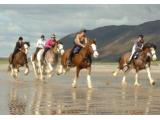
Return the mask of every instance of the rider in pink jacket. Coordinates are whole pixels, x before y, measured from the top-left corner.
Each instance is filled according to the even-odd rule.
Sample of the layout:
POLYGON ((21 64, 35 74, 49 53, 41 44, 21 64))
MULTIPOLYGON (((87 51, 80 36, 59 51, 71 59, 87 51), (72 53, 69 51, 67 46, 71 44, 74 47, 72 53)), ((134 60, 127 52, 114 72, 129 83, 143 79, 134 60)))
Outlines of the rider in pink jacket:
POLYGON ((45 55, 48 50, 55 45, 56 41, 56 37, 55 34, 52 34, 51 38, 49 38, 46 42, 44 47, 45 49, 43 55, 43 59, 45 55))

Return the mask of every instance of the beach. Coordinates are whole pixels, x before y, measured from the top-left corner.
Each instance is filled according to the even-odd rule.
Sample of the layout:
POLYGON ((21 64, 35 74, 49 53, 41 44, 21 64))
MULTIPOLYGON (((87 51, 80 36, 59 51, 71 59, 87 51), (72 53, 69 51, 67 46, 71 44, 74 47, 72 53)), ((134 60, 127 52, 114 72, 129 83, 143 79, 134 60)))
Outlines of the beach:
POLYGON ((132 71, 128 74, 127 78, 128 86, 121 86, 122 75, 121 71, 116 78, 112 76, 112 72, 116 69, 117 65, 113 64, 94 64, 92 68, 92 80, 93 88, 88 90, 87 86, 86 73, 84 69, 80 74, 80 77, 77 84, 77 88, 72 88, 71 84, 75 74, 75 68, 65 75, 57 76, 55 73, 50 79, 46 79, 43 81, 36 80, 34 74, 32 70, 32 66, 30 66, 30 72, 26 77, 21 69, 18 82, 13 79, 7 71, 7 65, 3 63, 0 67, 0 115, 10 115, 8 114, 17 115, 59 115, 63 114, 68 115, 140 115, 159 115, 160 113, 160 66, 156 65, 152 66, 151 69, 152 76, 156 82, 156 86, 151 86, 148 79, 147 74, 144 70, 139 73, 139 81, 141 85, 140 87, 134 87, 134 71, 132 71))

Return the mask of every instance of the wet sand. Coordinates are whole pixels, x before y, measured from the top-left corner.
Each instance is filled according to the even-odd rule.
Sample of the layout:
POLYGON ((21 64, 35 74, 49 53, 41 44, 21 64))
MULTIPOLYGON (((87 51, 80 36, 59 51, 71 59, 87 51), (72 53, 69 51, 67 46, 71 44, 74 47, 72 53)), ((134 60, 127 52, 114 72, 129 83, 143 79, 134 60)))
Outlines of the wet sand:
POLYGON ((86 74, 85 70, 80 74, 80 78, 78 81, 78 85, 76 89, 70 87, 74 76, 74 69, 72 70, 66 75, 59 76, 55 75, 50 79, 48 79, 44 82, 36 81, 32 70, 28 76, 24 76, 22 71, 20 74, 20 80, 16 82, 6 71, 7 67, 6 65, 0 65, 0 110, 0 114, 15 114, 22 115, 20 114, 31 115, 39 114, 44 115, 65 114, 70 115, 74 114, 79 115, 79 114, 92 115, 96 114, 100 115, 104 114, 105 115, 124 115, 128 114, 130 115, 134 114, 135 115, 140 114, 144 115, 149 114, 160 115, 160 66, 153 66, 151 71, 153 77, 156 81, 156 85, 150 87, 146 72, 142 71, 139 75, 139 80, 142 86, 140 87, 134 87, 134 72, 130 73, 127 78, 128 86, 126 87, 121 86, 122 73, 121 73, 116 77, 112 77, 112 71, 116 69, 116 65, 93 65, 92 77, 93 89, 88 89, 86 82, 86 74))

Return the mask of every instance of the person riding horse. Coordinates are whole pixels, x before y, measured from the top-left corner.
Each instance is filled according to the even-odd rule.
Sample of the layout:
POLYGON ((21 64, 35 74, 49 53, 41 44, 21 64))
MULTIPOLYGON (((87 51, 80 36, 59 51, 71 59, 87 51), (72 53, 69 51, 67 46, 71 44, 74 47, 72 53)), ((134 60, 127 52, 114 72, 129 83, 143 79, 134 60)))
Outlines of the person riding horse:
MULTIPOLYGON (((15 45, 14 51, 11 58, 11 63, 10 64, 14 63, 13 62, 14 57, 16 54, 17 53, 20 51, 21 51, 21 49, 23 46, 23 37, 19 37, 18 41, 16 43, 16 47, 15 45)), ((26 59, 27 59, 27 58, 26 57, 26 59)))
POLYGON ((57 40, 56 39, 56 35, 54 34, 52 34, 51 38, 48 39, 45 44, 44 48, 43 57, 44 60, 45 56, 45 55, 48 50, 55 45, 57 40))
POLYGON ((36 46, 36 50, 33 56, 33 61, 34 61, 36 57, 39 50, 44 48, 45 42, 45 36, 43 35, 41 35, 40 39, 37 40, 36 46))
POLYGON ((68 66, 72 66, 72 59, 74 55, 78 53, 81 49, 82 48, 84 48, 88 41, 87 42, 86 31, 85 29, 83 30, 81 30, 76 36, 74 40, 74 46, 71 51, 68 62, 68 66))
POLYGON ((130 65, 132 62, 133 58, 137 58, 139 53, 140 52, 141 52, 144 45, 144 38, 143 40, 144 36, 142 35, 138 35, 138 39, 136 39, 134 45, 133 44, 131 55, 128 61, 128 65, 130 65))

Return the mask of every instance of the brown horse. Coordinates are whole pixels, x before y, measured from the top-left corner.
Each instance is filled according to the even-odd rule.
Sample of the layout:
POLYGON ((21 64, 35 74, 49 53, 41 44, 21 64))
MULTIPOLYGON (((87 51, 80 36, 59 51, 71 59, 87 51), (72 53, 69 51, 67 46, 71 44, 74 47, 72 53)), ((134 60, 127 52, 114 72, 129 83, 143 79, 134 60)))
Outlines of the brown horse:
POLYGON ((19 77, 18 76, 19 67, 21 67, 25 65, 26 67, 25 74, 26 76, 29 72, 29 67, 27 62, 27 58, 28 48, 30 47, 30 43, 29 42, 25 42, 24 41, 23 46, 20 51, 15 54, 12 64, 11 65, 11 61, 12 53, 9 57, 9 63, 8 70, 11 71, 11 75, 15 78, 19 77))
POLYGON ((155 45, 150 43, 146 43, 143 48, 141 52, 139 53, 139 57, 137 59, 133 59, 131 65, 128 66, 127 63, 128 60, 131 54, 132 53, 127 53, 121 56, 119 60, 119 65, 117 69, 113 74, 115 77, 119 71, 122 70, 124 74, 122 81, 122 84, 127 84, 126 79, 126 75, 127 71, 132 70, 130 69, 135 69, 136 72, 135 77, 135 81, 134 85, 137 86, 139 86, 140 85, 138 81, 138 72, 144 69, 146 69, 147 73, 148 73, 148 77, 150 81, 150 84, 153 85, 155 84, 155 81, 152 79, 150 71, 150 66, 152 59, 154 62, 157 58, 156 53, 156 47, 155 45), (124 68, 128 67, 129 69, 127 70, 124 68))
MULTIPOLYGON (((76 67, 76 75, 73 81, 72 86, 73 87, 75 88, 76 86, 76 82, 79 76, 80 70, 85 69, 89 70, 88 71, 87 79, 88 83, 88 88, 92 88, 91 79, 91 67, 92 61, 91 56, 92 54, 94 58, 98 57, 98 53, 96 47, 96 41, 94 40, 88 40, 88 42, 86 46, 87 47, 82 48, 79 53, 74 55, 72 61, 72 62, 74 66, 71 67, 76 67)), ((58 76, 59 75, 63 73, 66 73, 67 69, 69 69, 68 64, 67 66, 67 62, 69 58, 70 52, 71 54, 71 49, 67 49, 64 53, 61 58, 61 64, 57 72, 58 76)))

